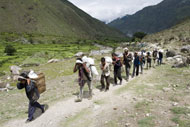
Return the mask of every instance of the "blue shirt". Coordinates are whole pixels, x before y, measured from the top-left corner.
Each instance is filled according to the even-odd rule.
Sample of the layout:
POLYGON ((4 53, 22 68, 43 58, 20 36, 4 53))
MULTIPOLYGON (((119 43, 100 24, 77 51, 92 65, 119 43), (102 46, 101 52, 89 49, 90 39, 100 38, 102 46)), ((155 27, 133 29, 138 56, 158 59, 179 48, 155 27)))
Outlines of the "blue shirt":
POLYGON ((140 65, 140 63, 139 56, 135 57, 134 62, 135 67, 136 66, 140 65))

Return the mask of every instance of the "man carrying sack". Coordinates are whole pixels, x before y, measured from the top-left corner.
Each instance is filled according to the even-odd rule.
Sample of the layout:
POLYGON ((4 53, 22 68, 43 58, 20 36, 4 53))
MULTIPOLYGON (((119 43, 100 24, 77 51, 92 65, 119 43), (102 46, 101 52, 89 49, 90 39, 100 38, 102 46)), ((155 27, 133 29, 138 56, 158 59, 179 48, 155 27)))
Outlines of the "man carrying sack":
POLYGON ((83 90, 85 83, 87 83, 89 88, 89 95, 90 95, 89 99, 93 98, 92 97, 92 86, 91 82, 92 80, 90 75, 90 71, 86 65, 82 60, 83 59, 79 58, 76 60, 76 62, 75 66, 73 70, 74 73, 78 71, 79 78, 78 80, 80 88, 80 92, 77 100, 74 101, 79 102, 81 102, 83 98, 83 90))
POLYGON ((37 101, 38 100, 40 96, 37 88, 34 81, 30 79, 29 78, 27 72, 24 72, 20 74, 18 78, 19 83, 17 84, 17 88, 20 89, 21 89, 25 88, 26 96, 28 97, 29 101, 28 115, 28 119, 27 119, 26 123, 32 121, 34 119, 33 116, 35 112, 36 108, 40 108, 42 111, 43 114, 45 110, 44 107, 45 107, 44 105, 40 105, 37 101))

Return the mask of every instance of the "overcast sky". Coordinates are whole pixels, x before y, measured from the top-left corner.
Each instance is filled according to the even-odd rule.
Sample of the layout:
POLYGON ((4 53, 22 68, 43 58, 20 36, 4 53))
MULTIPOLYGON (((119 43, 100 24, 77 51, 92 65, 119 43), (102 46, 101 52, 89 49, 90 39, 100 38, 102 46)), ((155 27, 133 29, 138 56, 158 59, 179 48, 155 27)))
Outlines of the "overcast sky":
POLYGON ((81 9, 88 13, 89 14, 93 17, 94 17, 102 21, 109 22, 116 18, 124 16, 127 14, 133 14, 139 10, 143 9, 145 7, 150 5, 154 5, 159 3, 163 0, 68 0, 71 2, 81 9))

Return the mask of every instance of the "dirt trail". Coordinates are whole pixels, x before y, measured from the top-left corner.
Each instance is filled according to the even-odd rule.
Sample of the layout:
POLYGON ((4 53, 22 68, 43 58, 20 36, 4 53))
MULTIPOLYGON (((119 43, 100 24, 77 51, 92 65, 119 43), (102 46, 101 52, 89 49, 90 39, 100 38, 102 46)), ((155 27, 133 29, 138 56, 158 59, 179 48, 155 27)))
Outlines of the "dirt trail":
MULTIPOLYGON (((91 114, 87 115, 87 118, 92 118, 92 119, 100 114, 105 111, 105 116, 108 111, 112 111, 114 107, 120 107, 124 104, 129 103, 128 105, 130 106, 130 100, 134 98, 133 97, 132 90, 130 93, 129 91, 120 95, 115 95, 115 91, 120 88, 124 87, 128 83, 124 80, 122 84, 123 85, 114 86, 110 85, 110 90, 107 92, 101 92, 97 89, 94 88, 93 92, 94 94, 93 98, 91 100, 85 99, 84 98, 82 102, 78 103, 75 102, 76 96, 74 97, 69 98, 65 100, 58 102, 52 106, 50 106, 48 110, 38 118, 32 122, 26 124, 25 121, 27 119, 18 119, 10 121, 3 126, 6 127, 54 127, 58 127, 60 126, 60 122, 64 121, 70 117, 71 117, 82 111, 84 109, 90 108, 94 110, 95 111, 91 114), (100 100, 104 101, 105 99, 107 102, 105 105, 101 106, 100 105, 95 103, 95 102, 100 100)), ((91 122, 91 126, 101 126, 96 124, 101 124, 101 125, 105 122, 104 119, 95 119, 91 122)), ((151 69, 150 71, 146 71, 144 75, 141 75, 142 79, 146 76, 151 74, 151 69)), ((132 78, 128 81, 131 82, 132 78)))

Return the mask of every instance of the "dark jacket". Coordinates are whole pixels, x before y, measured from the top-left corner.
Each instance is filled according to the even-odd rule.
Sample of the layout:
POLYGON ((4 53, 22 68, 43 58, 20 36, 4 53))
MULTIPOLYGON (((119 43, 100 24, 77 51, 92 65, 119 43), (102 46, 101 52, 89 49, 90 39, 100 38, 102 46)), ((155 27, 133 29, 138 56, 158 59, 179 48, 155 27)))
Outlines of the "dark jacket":
POLYGON ((17 86, 18 89, 22 89, 25 88, 25 91, 28 98, 30 102, 34 102, 38 100, 40 96, 36 86, 35 87, 35 82, 31 80, 29 86, 28 83, 24 84, 18 83, 17 86))
POLYGON ((124 64, 128 67, 131 67, 131 62, 133 59, 132 55, 130 54, 127 55, 127 57, 124 53, 123 55, 124 61, 123 59, 124 64))
POLYGON ((113 59, 113 61, 116 61, 114 65, 114 70, 117 71, 115 70, 121 69, 122 65, 121 61, 118 57, 117 59, 113 59))
POLYGON ((140 60, 139 56, 136 56, 134 59, 134 64, 135 66, 139 66, 140 64, 140 60))
POLYGON ((161 52, 159 52, 159 59, 162 59, 163 57, 163 53, 161 52))

